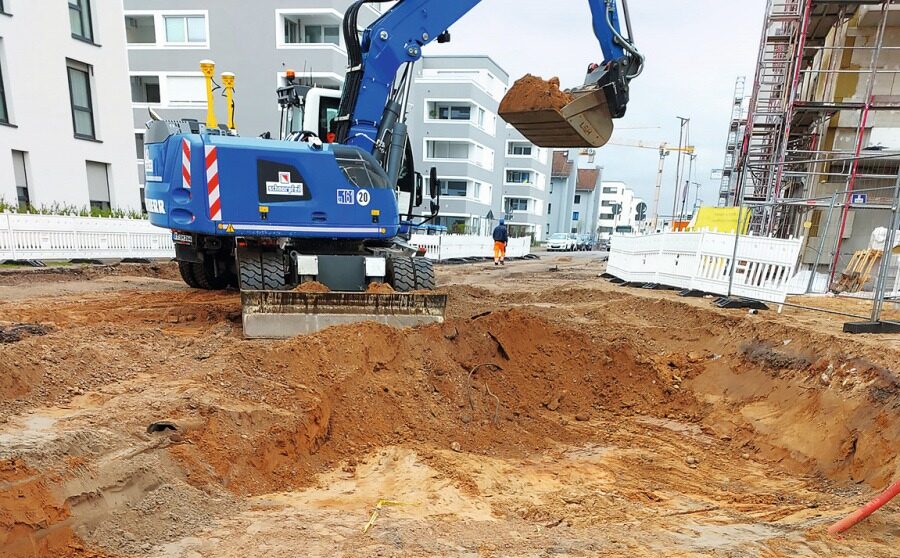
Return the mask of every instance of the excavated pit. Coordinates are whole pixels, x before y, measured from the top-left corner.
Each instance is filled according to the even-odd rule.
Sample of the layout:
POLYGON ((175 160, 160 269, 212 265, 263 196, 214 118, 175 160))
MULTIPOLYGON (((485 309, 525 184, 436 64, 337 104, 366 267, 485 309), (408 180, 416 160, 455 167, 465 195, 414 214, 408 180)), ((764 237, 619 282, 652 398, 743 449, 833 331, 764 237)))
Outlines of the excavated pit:
POLYGON ((4 382, 0 389, 0 556, 122 557, 127 556, 291 556, 301 544, 309 555, 470 555, 537 555, 547 551, 566 556, 702 556, 721 551, 738 555, 805 556, 840 554, 890 556, 899 510, 889 506, 851 541, 837 543, 823 535, 825 525, 900 473, 895 449, 900 438, 900 387, 884 355, 820 336, 746 323, 739 317, 677 303, 573 286, 543 290, 522 285, 499 291, 472 285, 451 286, 447 323, 405 331, 365 322, 280 342, 244 341, 234 320, 236 296, 179 292, 113 293, 54 304, 8 303, 1 308, 16 321, 55 325, 47 334, 0 346, 4 382), (359 535, 377 501, 384 499, 401 504, 385 508, 369 535, 359 535), (147 432, 148 423, 175 423, 178 429, 147 432))

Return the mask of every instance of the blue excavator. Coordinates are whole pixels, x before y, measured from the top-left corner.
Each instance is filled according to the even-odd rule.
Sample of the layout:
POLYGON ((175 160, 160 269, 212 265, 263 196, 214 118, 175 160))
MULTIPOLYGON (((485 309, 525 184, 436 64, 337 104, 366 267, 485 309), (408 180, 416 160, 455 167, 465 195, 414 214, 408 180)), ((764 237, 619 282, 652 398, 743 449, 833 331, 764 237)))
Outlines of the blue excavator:
MULTIPOLYGON (((283 115, 278 139, 238 137, 233 126, 233 74, 223 74, 231 115, 227 126, 216 123, 211 84, 215 67, 208 60, 200 64, 207 81, 209 112, 207 122, 152 119, 145 134, 145 199, 151 223, 172 230, 180 273, 189 286, 205 289, 241 288, 244 336, 272 338, 308 333, 336 324, 368 319, 403 326, 442 321, 447 297, 433 292, 435 277, 432 261, 408 243, 410 233, 439 214, 438 176, 434 167, 430 171, 427 208, 422 176, 413 166, 413 154, 405 123, 413 77, 413 67, 429 43, 450 41, 449 27, 479 4, 481 0, 399 0, 359 34, 359 10, 372 0, 356 0, 345 13, 342 32, 349 57, 343 92, 326 93, 291 80, 277 92, 283 115)), ((633 44, 626 0, 620 10, 615 0, 587 0, 593 17, 593 27, 605 59, 589 66, 584 85, 560 94, 557 84, 548 84, 546 91, 522 91, 518 81, 502 100, 498 113, 533 143, 542 147, 600 147, 610 139, 614 119, 625 115, 630 80, 642 72, 643 58, 633 44)))

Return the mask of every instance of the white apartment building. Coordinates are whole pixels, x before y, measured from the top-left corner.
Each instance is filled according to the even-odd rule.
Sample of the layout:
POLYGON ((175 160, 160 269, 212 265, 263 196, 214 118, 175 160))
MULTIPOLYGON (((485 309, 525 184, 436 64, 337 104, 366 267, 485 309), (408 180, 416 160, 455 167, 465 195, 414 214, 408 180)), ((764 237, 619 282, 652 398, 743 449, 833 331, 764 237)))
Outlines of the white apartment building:
POLYGON ((417 166, 425 175, 431 166, 437 167, 442 196, 441 213, 436 224, 445 226, 452 232, 479 234, 489 234, 498 219, 505 216, 512 235, 532 235, 539 240, 545 235, 544 217, 549 189, 549 154, 547 150, 536 147, 498 117, 497 109, 509 83, 509 75, 487 56, 427 56, 417 65, 408 120, 417 166))
POLYGON ((0 198, 11 204, 103 209, 140 209, 130 101, 127 94, 128 68, 121 2, 93 0, 0 0, 0 198))
POLYGON ((601 240, 609 240, 612 235, 617 232, 635 232, 642 230, 646 219, 647 205, 641 198, 635 196, 634 192, 623 182, 617 181, 601 181, 600 211, 597 229, 601 240))

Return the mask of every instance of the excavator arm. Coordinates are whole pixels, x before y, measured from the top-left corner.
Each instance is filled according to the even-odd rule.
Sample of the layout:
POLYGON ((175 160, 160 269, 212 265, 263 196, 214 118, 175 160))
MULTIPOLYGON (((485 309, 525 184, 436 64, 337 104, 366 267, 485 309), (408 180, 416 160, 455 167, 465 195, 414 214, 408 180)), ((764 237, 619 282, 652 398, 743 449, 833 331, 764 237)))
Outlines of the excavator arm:
MULTIPOLYGON (((450 26, 479 4, 481 0, 401 0, 369 26, 359 38, 357 22, 360 7, 374 0, 356 0, 345 15, 343 32, 348 51, 349 64, 339 114, 335 121, 335 130, 338 142, 356 146, 382 157, 389 176, 396 177, 406 144, 405 108, 413 78, 412 65, 422 57, 422 47, 434 41, 448 42, 450 26)), ((616 0, 588 0, 593 20, 593 28, 603 54, 603 62, 591 66, 584 86, 562 95, 566 103, 550 103, 547 107, 515 106, 515 85, 501 104, 501 116, 539 146, 550 147, 600 146, 607 142, 612 130, 611 118, 623 117, 628 100, 628 82, 640 72, 644 60, 631 43, 627 9, 625 15, 628 38, 622 34, 616 0)), ((547 91, 548 98, 559 92, 547 91)))

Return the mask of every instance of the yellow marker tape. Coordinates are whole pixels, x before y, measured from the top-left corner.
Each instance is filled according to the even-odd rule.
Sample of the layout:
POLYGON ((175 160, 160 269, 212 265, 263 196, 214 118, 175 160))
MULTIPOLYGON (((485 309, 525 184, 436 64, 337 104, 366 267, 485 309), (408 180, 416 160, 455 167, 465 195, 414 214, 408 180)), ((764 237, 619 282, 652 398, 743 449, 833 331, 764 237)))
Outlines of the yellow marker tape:
POLYGON ((380 510, 387 506, 397 506, 412 505, 412 504, 396 501, 384 499, 380 499, 377 503, 373 511, 369 520, 363 528, 363 534, 365 534, 373 527, 375 522, 379 516, 380 510))
POLYGON ((259 208, 259 212, 262 213, 268 213, 269 211, 269 210, 268 206, 260 206, 259 208))
POLYGON ((372 209, 374 210, 371 210, 371 215, 374 216, 380 216, 380 210, 376 209, 372 209))
POLYGON ((228 225, 227 225, 226 229, 225 229, 227 233, 234 233, 235 231, 234 226, 230 224, 228 225))

